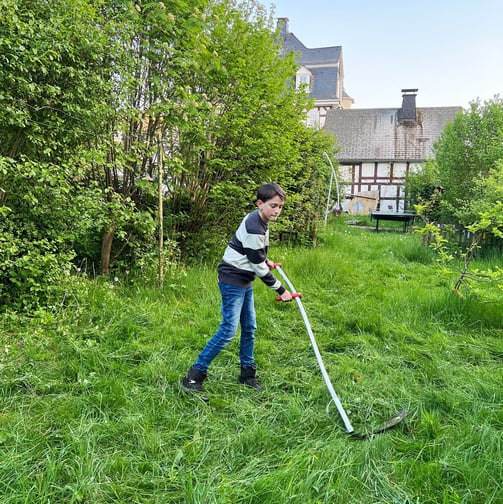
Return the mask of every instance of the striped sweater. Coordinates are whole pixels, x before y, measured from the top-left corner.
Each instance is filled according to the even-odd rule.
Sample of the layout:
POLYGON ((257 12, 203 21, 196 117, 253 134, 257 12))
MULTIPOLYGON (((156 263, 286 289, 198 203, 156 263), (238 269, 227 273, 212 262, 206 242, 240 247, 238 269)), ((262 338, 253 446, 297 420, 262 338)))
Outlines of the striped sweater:
POLYGON ((246 215, 239 227, 231 239, 225 251, 221 262, 218 268, 218 277, 221 282, 241 287, 249 287, 251 283, 257 276, 269 287, 275 290, 281 295, 286 290, 270 271, 266 263, 269 244, 269 226, 261 220, 258 209, 246 215))

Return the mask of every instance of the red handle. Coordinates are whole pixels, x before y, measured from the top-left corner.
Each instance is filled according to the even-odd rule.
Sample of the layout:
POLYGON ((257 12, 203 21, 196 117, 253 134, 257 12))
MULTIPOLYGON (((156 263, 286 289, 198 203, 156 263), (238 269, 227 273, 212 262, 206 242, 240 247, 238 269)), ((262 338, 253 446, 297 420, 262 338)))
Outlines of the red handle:
POLYGON ((279 266, 280 267, 282 267, 282 263, 273 263, 272 269, 274 269, 279 266))
MULTIPOLYGON (((292 298, 301 298, 302 296, 302 294, 298 292, 291 294, 292 298)), ((278 296, 274 299, 277 301, 282 301, 281 296, 278 296)))

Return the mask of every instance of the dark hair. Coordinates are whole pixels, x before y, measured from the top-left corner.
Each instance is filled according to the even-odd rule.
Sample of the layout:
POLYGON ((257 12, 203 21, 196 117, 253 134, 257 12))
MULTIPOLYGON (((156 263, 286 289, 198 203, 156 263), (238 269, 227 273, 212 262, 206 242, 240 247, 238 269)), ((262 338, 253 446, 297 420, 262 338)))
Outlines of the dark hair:
POLYGON ((265 202, 275 197, 275 196, 279 196, 283 201, 286 199, 286 194, 282 187, 275 183, 268 183, 259 187, 257 191, 257 200, 261 200, 261 201, 265 202))

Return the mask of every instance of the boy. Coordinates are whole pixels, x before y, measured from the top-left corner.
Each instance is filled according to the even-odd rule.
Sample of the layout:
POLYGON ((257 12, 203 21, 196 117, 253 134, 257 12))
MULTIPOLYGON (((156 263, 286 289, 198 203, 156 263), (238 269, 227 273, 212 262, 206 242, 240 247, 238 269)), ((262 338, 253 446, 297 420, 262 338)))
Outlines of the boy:
MULTIPOLYGON (((254 360, 254 348, 256 321, 252 283, 257 276, 269 287, 277 292, 283 301, 291 301, 292 296, 272 274, 269 270, 274 268, 274 263, 267 259, 269 240, 269 232, 268 223, 276 221, 282 210, 286 196, 285 192, 278 184, 268 183, 258 188, 256 204, 258 208, 246 216, 228 244, 218 269, 218 283, 222 298, 222 320, 218 330, 208 342, 182 381, 182 386, 186 391, 204 393, 203 382, 207 377, 207 372, 211 363, 224 347, 228 345, 236 334, 239 323, 241 327, 240 348, 241 373, 237 382, 258 390, 262 390, 256 376, 256 366, 254 360)), ((208 401, 207 396, 201 395, 201 399, 208 401)))

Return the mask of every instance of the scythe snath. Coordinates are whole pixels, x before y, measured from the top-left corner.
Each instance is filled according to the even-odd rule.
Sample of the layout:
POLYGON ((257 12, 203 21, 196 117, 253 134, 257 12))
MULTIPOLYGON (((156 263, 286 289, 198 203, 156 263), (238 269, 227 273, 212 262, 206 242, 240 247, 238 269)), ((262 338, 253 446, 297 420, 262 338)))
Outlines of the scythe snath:
MULTIPOLYGON (((297 292, 293 285, 287 276, 283 271, 280 264, 275 264, 274 267, 280 274, 290 289, 293 297, 296 301, 305 324, 314 352, 316 356, 321 373, 331 396, 332 400, 336 406, 345 426, 347 433, 356 439, 369 439, 375 435, 380 434, 399 424, 406 417, 407 410, 404 408, 391 417, 382 427, 369 433, 356 433, 337 394, 334 389, 327 372, 324 364, 316 341, 301 300, 301 294, 297 292)), ((282 300, 278 296, 276 300, 282 300)))

